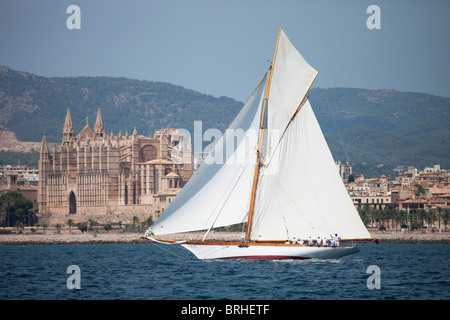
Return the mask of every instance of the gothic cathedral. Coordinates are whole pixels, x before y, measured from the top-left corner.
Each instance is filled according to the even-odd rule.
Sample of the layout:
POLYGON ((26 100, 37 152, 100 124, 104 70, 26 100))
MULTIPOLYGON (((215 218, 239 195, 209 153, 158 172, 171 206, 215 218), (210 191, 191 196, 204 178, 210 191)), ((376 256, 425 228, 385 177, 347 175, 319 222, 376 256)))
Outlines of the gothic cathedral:
POLYGON ((150 216, 155 220, 169 204, 192 175, 192 158, 191 141, 175 129, 163 129, 155 132, 153 138, 138 135, 135 128, 133 134, 106 135, 101 113, 99 107, 93 131, 90 127, 87 118, 85 126, 76 136, 70 110, 68 108, 63 130, 62 145, 50 152, 44 132, 40 154, 38 197, 39 215, 48 217, 54 223, 67 223, 68 218, 76 222, 92 219, 104 223, 122 223, 132 220, 136 215, 142 222, 150 216))

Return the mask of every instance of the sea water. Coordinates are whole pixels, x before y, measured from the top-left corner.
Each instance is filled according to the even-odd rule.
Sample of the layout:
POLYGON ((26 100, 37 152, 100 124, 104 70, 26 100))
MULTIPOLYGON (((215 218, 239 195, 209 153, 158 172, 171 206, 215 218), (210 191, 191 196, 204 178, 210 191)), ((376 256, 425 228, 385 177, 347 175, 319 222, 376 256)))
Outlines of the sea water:
POLYGON ((0 246, 0 300, 7 300, 69 300, 108 300, 112 299, 131 300, 300 300, 308 299, 321 300, 381 300, 408 300, 412 299, 431 300, 446 300, 450 298, 450 272, 448 266, 450 255, 450 246, 442 244, 359 244, 360 253, 333 260, 198 260, 188 251, 178 246, 150 244, 90 244, 68 245, 16 245, 0 246), (78 289, 72 285, 76 282, 78 289))

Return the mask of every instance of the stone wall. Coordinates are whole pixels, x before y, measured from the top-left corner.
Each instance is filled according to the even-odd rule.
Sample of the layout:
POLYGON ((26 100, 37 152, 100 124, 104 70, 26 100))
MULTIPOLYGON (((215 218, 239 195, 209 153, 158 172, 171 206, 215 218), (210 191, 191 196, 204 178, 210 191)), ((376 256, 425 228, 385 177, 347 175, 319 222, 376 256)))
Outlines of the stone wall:
POLYGON ((111 206, 113 207, 102 206, 92 207, 90 212, 71 214, 43 214, 39 215, 38 220, 40 224, 46 224, 49 226, 54 226, 59 223, 62 226, 67 226, 69 218, 76 224, 80 222, 84 222, 92 219, 93 220, 102 225, 108 224, 115 225, 132 224, 134 216, 138 218, 140 223, 146 220, 151 216, 154 222, 157 218, 157 215, 151 211, 151 205, 123 205, 111 206))

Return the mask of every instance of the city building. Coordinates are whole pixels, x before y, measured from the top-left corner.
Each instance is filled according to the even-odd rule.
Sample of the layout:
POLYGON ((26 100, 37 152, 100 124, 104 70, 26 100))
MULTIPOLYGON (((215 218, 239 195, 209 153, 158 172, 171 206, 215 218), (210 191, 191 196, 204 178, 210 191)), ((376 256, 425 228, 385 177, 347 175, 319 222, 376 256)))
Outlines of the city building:
POLYGON ((352 173, 352 167, 347 160, 346 162, 340 161, 335 162, 335 163, 337 167, 339 174, 343 180, 347 180, 352 173))
MULTIPOLYGON (((410 228, 409 223, 414 219, 424 221, 423 230, 445 230, 446 224, 444 216, 450 209, 450 170, 441 169, 438 164, 433 167, 427 167, 421 171, 413 167, 407 167, 399 166, 395 171, 398 175, 395 179, 391 179, 383 175, 379 178, 364 179, 364 177, 358 177, 352 182, 346 182, 346 188, 356 208, 364 209, 369 208, 375 210, 382 210, 389 206, 392 208, 406 212, 407 216, 407 220, 406 224, 402 224, 402 228, 410 228), (433 222, 425 222, 423 212, 427 212, 432 213, 427 217, 432 217, 434 212, 433 222), (422 215, 416 218, 415 215, 422 215)), ((396 224, 391 222, 391 226, 396 224)))
POLYGON ((32 210, 36 210, 38 208, 37 197, 37 187, 32 184, 24 184, 22 179, 21 181, 20 176, 21 175, 10 169, 5 178, 7 183, 0 185, 0 196, 7 192, 11 191, 15 191, 20 193, 34 204, 32 210))

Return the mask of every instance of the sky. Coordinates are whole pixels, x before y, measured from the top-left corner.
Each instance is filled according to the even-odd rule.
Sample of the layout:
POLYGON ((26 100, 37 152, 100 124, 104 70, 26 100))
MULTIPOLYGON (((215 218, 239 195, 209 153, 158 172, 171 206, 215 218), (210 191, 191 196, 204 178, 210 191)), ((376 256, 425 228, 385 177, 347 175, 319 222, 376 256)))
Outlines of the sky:
POLYGON ((450 0, 419 1, 309 0, 135 0, 0 0, 0 65, 45 77, 86 76, 109 76, 168 82, 214 96, 226 96, 245 102, 266 72, 273 57, 278 31, 281 26, 293 44, 305 58, 320 73, 313 86, 324 87, 345 87, 375 89, 393 89, 402 91, 421 92, 450 98, 450 0), (66 9, 75 4, 80 10, 79 19, 74 20, 74 12, 66 9), (79 22, 80 29, 68 29, 67 20, 71 23, 79 22), (379 7, 378 15, 368 9, 372 4, 379 7), (368 28, 368 19, 371 25, 378 24, 379 29, 368 28))

